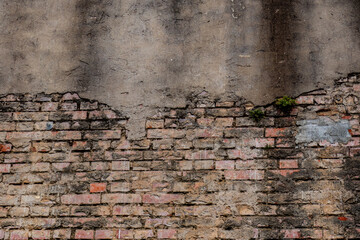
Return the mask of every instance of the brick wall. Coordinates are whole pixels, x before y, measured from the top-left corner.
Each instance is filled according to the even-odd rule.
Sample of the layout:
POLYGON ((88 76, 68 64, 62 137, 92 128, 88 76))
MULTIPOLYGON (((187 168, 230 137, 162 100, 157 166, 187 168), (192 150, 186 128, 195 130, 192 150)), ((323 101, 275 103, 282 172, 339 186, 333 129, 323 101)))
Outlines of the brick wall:
POLYGON ((265 118, 257 123, 248 117, 252 104, 243 100, 224 102, 211 101, 205 92, 190 98, 186 109, 165 109, 148 119, 145 127, 148 135, 142 140, 127 140, 127 118, 104 104, 79 98, 76 93, 31 95, 25 94, 12 94, 0 98, 0 194, 0 239, 235 239, 254 239, 305 238, 317 239, 360 238, 360 204, 359 200, 360 180, 360 136, 359 115, 360 79, 355 76, 339 80, 332 89, 312 91, 297 98, 298 105, 288 114, 284 114, 273 105, 264 106, 265 118), (300 136, 300 126, 304 123, 314 127, 304 140, 300 136), (341 121, 349 126, 345 131, 328 122, 336 123, 341 121), (323 136, 316 131, 326 125, 330 130, 323 136), (326 119, 315 125, 311 120, 326 119))

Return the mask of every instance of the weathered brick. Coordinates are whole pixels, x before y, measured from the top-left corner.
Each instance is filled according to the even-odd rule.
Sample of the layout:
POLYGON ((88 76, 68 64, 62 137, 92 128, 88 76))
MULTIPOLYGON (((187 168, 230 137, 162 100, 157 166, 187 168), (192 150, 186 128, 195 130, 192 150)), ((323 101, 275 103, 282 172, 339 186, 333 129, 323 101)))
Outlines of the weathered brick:
POLYGON ((50 207, 36 206, 34 206, 30 208, 30 212, 31 216, 49 216, 50 212, 50 207))
POLYGON ((192 160, 197 159, 201 160, 201 159, 205 160, 206 159, 215 159, 216 157, 214 153, 214 151, 210 150, 202 150, 194 152, 191 151, 187 152, 185 156, 186 159, 190 159, 192 160))
POLYGON ((88 132, 84 135, 84 139, 90 139, 94 140, 103 139, 120 139, 122 131, 120 130, 101 130, 103 131, 97 130, 99 131, 94 131, 88 132))
POLYGON ((64 204, 76 204, 74 205, 83 204, 99 204, 100 202, 100 195, 96 194, 80 194, 78 195, 72 194, 68 195, 63 195, 61 198, 61 202, 64 204))
POLYGON ((117 114, 114 111, 110 110, 103 110, 101 111, 93 111, 89 112, 89 119, 114 119, 118 118, 117 114))
POLYGON ((75 102, 63 102, 65 103, 60 103, 60 110, 69 111, 73 111, 77 110, 77 103, 75 102))
POLYGON ((215 126, 218 127, 231 127, 233 124, 234 119, 232 118, 216 118, 215 122, 215 126))
POLYGON ((265 131, 265 137, 291 137, 293 136, 293 132, 291 128, 267 128, 265 131))
POLYGON ((229 160, 225 160, 227 161, 216 161, 215 164, 215 168, 220 170, 227 169, 234 169, 235 163, 236 162, 229 160))
POLYGON ((114 237, 114 232, 111 230, 96 230, 95 235, 95 239, 113 239, 114 237))
POLYGON ((227 151, 229 159, 242 159, 244 160, 258 158, 262 157, 262 151, 259 149, 244 148, 240 149, 232 149, 227 151))
POLYGON ((10 240, 16 240, 14 239, 19 240, 24 240, 29 238, 29 232, 25 230, 13 230, 12 232, 11 230, 10 236, 10 240))
POLYGON ((123 229, 119 229, 117 232, 116 237, 119 239, 133 239, 133 230, 123 229))
POLYGON ((130 162, 128 161, 112 161, 111 169, 114 170, 118 170, 122 171, 126 170, 130 170, 130 162))
POLYGON ((142 202, 145 203, 157 204, 162 203, 168 203, 172 202, 177 203, 183 203, 184 201, 184 196, 180 194, 166 194, 160 193, 158 194, 145 194, 144 193, 142 202))
POLYGON ((51 239, 51 231, 49 230, 33 230, 31 233, 32 239, 51 239))
POLYGON ((0 164, 0 173, 10 173, 11 167, 11 165, 9 164, 0 164))
POLYGON ((225 177, 226 179, 235 180, 260 180, 264 178, 264 171, 260 170, 228 170, 230 171, 225 171, 225 177))
POLYGON ((296 160, 280 160, 279 163, 279 168, 298 168, 298 161, 296 160))
POLYGON ((141 195, 137 194, 127 194, 119 193, 116 193, 112 194, 103 194, 102 197, 102 203, 140 203, 141 201, 141 195))
POLYGON ((182 138, 184 137, 186 133, 184 130, 172 129, 148 129, 147 136, 147 137, 151 139, 158 138, 160 139, 165 138, 182 138))
POLYGON ((147 120, 146 123, 146 128, 149 129, 155 129, 164 128, 164 121, 162 120, 147 120))
POLYGON ((300 96, 296 99, 296 103, 299 104, 313 104, 314 102, 314 96, 310 95, 311 96, 300 96))
POLYGON ((213 169, 214 169, 214 161, 212 160, 198 160, 194 162, 194 169, 197 170, 201 170, 208 169, 206 170, 213 169))
POLYGON ((162 239, 176 239, 176 235, 177 233, 176 229, 161 229, 157 230, 157 238, 162 239))
POLYGON ((111 192, 126 192, 130 191, 130 183, 126 182, 113 182, 115 183, 111 183, 111 192))
POLYGON ((76 230, 75 233, 75 239, 93 239, 94 237, 94 231, 92 230, 76 230))
POLYGON ((137 239, 145 239, 154 237, 154 235, 153 230, 139 229, 141 230, 134 230, 134 238, 137 239))
POLYGON ((0 131, 11 131, 15 130, 15 123, 13 122, 2 122, 0 125, 0 131))
POLYGON ((230 129, 225 129, 224 132, 225 137, 246 138, 253 137, 263 137, 264 135, 264 129, 262 128, 228 128, 230 129))

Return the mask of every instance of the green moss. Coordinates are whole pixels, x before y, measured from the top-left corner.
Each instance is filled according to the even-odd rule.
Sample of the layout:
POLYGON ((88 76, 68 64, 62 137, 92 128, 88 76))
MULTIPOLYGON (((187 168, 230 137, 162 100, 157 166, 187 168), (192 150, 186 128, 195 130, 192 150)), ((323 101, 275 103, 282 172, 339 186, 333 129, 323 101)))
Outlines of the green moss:
POLYGON ((255 109, 251 110, 249 112, 250 117, 255 121, 258 122, 262 119, 264 118, 265 114, 260 108, 255 109))
POLYGON ((287 96, 284 96, 284 97, 277 99, 275 103, 276 107, 283 111, 284 112, 290 112, 292 108, 296 105, 296 103, 295 99, 292 98, 287 96))

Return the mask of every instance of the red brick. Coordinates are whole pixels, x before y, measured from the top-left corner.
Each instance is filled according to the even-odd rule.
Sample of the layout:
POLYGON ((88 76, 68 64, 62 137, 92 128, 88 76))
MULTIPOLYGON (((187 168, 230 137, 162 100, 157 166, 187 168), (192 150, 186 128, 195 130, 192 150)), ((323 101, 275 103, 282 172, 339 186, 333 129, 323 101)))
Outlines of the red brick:
POLYGON ((10 171, 11 165, 9 164, 0 164, 0 173, 10 173, 10 171))
POLYGON ((232 171, 228 170, 230 171, 225 171, 225 179, 234 180, 260 180, 264 178, 264 171, 262 170, 236 170, 232 171))
POLYGON ((96 230, 95 237, 95 239, 113 239, 114 235, 113 231, 111 230, 96 230))
POLYGON ((32 233, 32 239, 51 239, 51 235, 50 237, 51 231, 47 230, 33 230, 32 233))
POLYGON ((158 229, 157 232, 157 237, 160 239, 176 239, 177 230, 173 229, 158 229))
POLYGON ((91 183, 90 186, 90 191, 91 193, 98 192, 105 192, 106 190, 106 185, 108 184, 104 183, 91 183))
POLYGON ((168 203, 172 202, 179 203, 183 203, 184 201, 184 196, 179 194, 168 194, 161 193, 157 194, 144 194, 143 197, 143 203, 159 204, 160 203, 168 203))
POLYGON ((275 174, 278 174, 286 177, 287 176, 288 176, 296 172, 298 172, 301 170, 271 170, 269 171, 275 174))
POLYGON ((284 230, 280 231, 284 234, 284 238, 293 239, 297 239, 302 238, 301 235, 301 233, 299 229, 286 229, 288 230, 284 230))
POLYGON ((94 231, 92 230, 76 230, 75 235, 75 239, 93 239, 94 237, 94 231))
POLYGON ((12 145, 10 144, 0 144, 0 152, 10 152, 12 147, 12 145))
POLYGON ((298 164, 297 160, 280 160, 279 163, 279 168, 298 168, 298 164))
POLYGON ((73 194, 69 195, 63 195, 61 198, 61 202, 64 204, 72 204, 76 205, 81 204, 99 204, 100 202, 100 195, 94 194, 80 194, 78 195, 73 194))
POLYGON ((293 132, 291 128, 266 128, 265 133, 265 137, 291 137, 293 134, 293 132))
POLYGON ((215 168, 220 170, 227 169, 234 169, 235 163, 236 162, 229 160, 225 160, 227 161, 216 161, 215 164, 215 168))
POLYGON ((141 203, 141 195, 137 194, 129 194, 116 193, 112 194, 103 194, 102 197, 102 203, 141 203))
POLYGON ((24 240, 28 239, 28 231, 22 230, 13 230, 15 231, 11 231, 10 236, 10 240, 24 240))

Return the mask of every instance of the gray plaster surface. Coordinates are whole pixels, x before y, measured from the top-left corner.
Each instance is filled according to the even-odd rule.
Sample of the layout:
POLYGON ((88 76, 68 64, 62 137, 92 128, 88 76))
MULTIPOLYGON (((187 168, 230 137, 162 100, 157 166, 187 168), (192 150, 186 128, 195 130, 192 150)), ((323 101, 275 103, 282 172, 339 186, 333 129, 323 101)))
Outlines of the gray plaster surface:
POLYGON ((317 142, 325 140, 333 144, 339 142, 343 143, 347 143, 351 138, 351 136, 348 130, 351 128, 348 120, 341 120, 336 122, 328 117, 320 117, 319 119, 309 120, 301 120, 296 123, 301 126, 298 127, 298 132, 296 136, 296 143, 306 143, 317 142))
POLYGON ((292 95, 333 84, 333 80, 353 72, 360 72, 360 1, 355 0, 77 0, 0 0, 0 94, 23 92, 56 92, 77 91, 82 96, 107 103, 130 117, 130 139, 144 135, 144 118, 155 113, 158 108, 169 106, 184 106, 189 93, 207 90, 212 97, 229 98, 235 95, 242 96, 258 104, 270 103, 277 96, 292 95))

